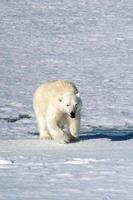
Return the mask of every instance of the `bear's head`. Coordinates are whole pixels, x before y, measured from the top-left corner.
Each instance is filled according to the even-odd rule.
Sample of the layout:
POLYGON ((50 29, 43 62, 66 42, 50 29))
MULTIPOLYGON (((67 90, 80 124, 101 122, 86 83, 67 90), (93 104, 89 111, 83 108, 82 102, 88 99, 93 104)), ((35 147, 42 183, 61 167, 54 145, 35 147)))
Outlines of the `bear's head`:
POLYGON ((77 113, 79 113, 81 109, 82 103, 82 102, 79 96, 79 92, 78 94, 76 94, 67 93, 65 94, 61 97, 59 97, 57 101, 58 101, 58 109, 62 112, 68 114, 71 118, 75 118, 77 113))

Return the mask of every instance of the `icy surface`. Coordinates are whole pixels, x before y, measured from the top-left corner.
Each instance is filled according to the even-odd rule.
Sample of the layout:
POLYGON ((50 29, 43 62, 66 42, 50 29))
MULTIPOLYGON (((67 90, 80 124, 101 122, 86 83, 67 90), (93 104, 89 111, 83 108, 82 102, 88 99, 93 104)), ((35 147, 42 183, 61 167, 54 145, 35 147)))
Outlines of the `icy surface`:
POLYGON ((1 156, 8 162, 1 165, 0 163, 0 174, 1 179, 0 184, 0 194, 2 200, 27 199, 38 199, 65 200, 70 199, 85 200, 92 199, 96 200, 103 199, 132 200, 133 192, 133 175, 132 171, 133 167, 133 143, 130 141, 114 142, 104 139, 100 139, 98 140, 88 140, 74 144, 62 145, 56 144, 52 142, 46 142, 38 140, 14 140, 2 141, 0 147, 1 156))
POLYGON ((33 0, 1 0, 0 3, 0 200, 39 199, 61 200, 63 199, 108 200, 110 199, 131 200, 133 195, 132 190, 133 181, 132 172, 133 163, 132 150, 133 146, 132 142, 133 134, 133 68, 133 1, 131 0, 63 0, 33 0), (75 144, 65 145, 58 145, 51 142, 46 142, 38 140, 36 125, 32 107, 32 96, 33 92, 38 85, 49 79, 66 79, 74 81, 80 91, 83 102, 81 129, 80 133, 81 137, 81 142, 75 144))

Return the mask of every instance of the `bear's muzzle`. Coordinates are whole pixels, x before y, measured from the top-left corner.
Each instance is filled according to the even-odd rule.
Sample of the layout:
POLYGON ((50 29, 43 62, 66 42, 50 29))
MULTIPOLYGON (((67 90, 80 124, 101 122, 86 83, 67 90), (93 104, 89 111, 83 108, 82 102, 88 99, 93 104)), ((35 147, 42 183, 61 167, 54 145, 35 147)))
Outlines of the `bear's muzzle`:
POLYGON ((75 118, 75 112, 72 111, 70 114, 71 119, 72 118, 75 118))

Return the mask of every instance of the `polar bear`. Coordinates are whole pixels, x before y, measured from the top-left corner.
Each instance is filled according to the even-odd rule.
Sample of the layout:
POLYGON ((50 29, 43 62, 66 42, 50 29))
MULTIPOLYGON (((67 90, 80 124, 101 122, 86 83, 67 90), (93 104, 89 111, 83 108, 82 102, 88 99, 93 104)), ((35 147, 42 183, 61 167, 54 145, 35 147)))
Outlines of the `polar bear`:
POLYGON ((49 81, 39 86, 35 92, 33 96, 33 106, 37 121, 40 135, 41 140, 42 139, 53 139, 57 142, 62 143, 66 143, 73 142, 78 140, 78 133, 80 125, 80 112, 82 104, 81 98, 79 97, 79 93, 76 87, 72 82, 64 80, 59 80, 55 81, 49 81), (65 124, 67 128, 67 131, 63 129, 65 124))

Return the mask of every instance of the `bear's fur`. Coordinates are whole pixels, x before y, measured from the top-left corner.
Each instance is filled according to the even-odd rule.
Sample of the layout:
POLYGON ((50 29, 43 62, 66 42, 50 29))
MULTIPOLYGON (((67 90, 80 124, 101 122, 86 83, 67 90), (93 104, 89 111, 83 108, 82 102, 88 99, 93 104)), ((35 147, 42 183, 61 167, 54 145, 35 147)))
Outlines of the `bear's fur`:
POLYGON ((33 105, 38 124, 39 134, 40 132, 40 138, 49 139, 53 139, 58 142, 61 143, 67 143, 78 140, 78 134, 80 123, 80 113, 81 105, 82 103, 77 89, 75 85, 71 82, 63 80, 60 80, 56 81, 50 81, 43 84, 38 87, 34 94, 33 99, 33 105), (68 128, 68 131, 64 131, 62 127, 66 124, 68 128))

